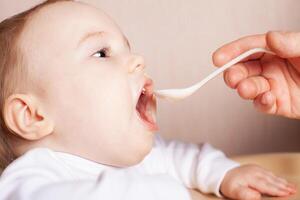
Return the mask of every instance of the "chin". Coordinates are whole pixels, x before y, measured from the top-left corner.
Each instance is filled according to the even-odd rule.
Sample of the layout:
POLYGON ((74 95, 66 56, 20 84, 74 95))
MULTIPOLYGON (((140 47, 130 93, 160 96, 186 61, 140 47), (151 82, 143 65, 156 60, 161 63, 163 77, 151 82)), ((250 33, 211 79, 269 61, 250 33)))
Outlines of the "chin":
POLYGON ((130 158, 129 156, 126 162, 126 166, 124 167, 128 167, 131 166, 136 165, 143 161, 146 156, 151 152, 153 145, 153 140, 150 142, 144 143, 137 148, 136 149, 133 153, 132 152, 130 158))

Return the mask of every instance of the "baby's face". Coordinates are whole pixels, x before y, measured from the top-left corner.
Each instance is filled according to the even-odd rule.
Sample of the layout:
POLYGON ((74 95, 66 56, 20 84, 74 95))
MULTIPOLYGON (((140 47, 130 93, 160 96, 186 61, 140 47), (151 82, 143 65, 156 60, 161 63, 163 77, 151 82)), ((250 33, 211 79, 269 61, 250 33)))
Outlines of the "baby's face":
POLYGON ((28 60, 29 72, 36 83, 37 88, 33 93, 42 103, 44 107, 54 121, 54 132, 49 137, 57 150, 75 154, 100 163, 117 166, 128 166, 140 162, 151 149, 154 137, 153 132, 157 130, 155 119, 155 101, 152 95, 153 88, 152 81, 144 75, 144 61, 142 57, 132 53, 127 40, 119 29, 109 17, 99 10, 90 6, 72 2, 61 2, 46 7, 36 14, 27 26, 21 39, 21 46, 28 60), (141 95, 143 88, 147 89, 145 94, 141 95))

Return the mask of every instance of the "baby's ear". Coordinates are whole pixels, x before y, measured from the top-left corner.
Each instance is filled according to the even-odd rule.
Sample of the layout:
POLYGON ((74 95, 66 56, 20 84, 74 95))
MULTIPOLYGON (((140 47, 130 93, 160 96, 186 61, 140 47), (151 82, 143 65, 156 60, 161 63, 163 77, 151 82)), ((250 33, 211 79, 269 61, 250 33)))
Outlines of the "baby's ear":
POLYGON ((3 113, 4 120, 8 129, 12 131, 17 135, 27 140, 38 140, 43 138, 52 133, 54 128, 52 119, 44 112, 43 107, 33 96, 22 94, 14 94, 9 97, 5 102, 4 106, 3 113))

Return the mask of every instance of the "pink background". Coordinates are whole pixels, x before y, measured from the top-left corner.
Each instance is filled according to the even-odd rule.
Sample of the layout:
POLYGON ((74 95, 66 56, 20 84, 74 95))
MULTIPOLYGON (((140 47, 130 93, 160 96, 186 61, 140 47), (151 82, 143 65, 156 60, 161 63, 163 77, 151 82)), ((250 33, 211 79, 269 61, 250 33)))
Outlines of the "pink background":
MULTIPOLYGON (((269 30, 300 30, 300 0, 245 0, 241 1, 231 0, 163 0, 84 0, 101 8, 111 15, 120 26, 129 39, 134 50, 145 56, 148 68, 148 72, 153 78, 157 88, 184 87, 194 83, 214 70, 211 60, 211 53, 221 45, 227 42, 249 34, 263 33, 269 30)), ((242 101, 235 92, 226 87, 220 75, 218 78, 212 81, 191 98, 184 101, 172 104, 160 101, 158 114, 159 122, 161 129, 160 133, 167 138, 175 138, 198 143, 206 141, 222 149, 227 153, 233 155, 249 153, 287 151, 300 151, 300 121, 269 116, 258 113, 254 110, 251 102, 242 101)), ((4 18, 33 6, 39 0, 0 0, 0 20, 4 18)))

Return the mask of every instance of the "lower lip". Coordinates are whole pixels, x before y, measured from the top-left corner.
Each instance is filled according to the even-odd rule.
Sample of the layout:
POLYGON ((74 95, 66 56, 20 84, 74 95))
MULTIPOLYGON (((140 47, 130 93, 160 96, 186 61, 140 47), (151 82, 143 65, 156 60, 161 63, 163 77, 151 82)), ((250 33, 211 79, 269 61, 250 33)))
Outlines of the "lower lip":
POLYGON ((151 131, 152 132, 158 131, 159 129, 156 123, 152 123, 143 119, 139 116, 139 117, 144 125, 146 126, 147 130, 151 131))
MULTIPOLYGON (((151 121, 148 120, 141 116, 141 115, 137 109, 136 112, 138 116, 138 117, 141 121, 143 124, 147 129, 148 130, 152 132, 158 131, 159 129, 159 128, 156 122, 151 120, 151 121)), ((151 112, 155 112, 154 107, 151 111, 151 112)), ((156 104, 155 101, 154 104, 156 104)), ((153 106, 156 107, 156 106, 157 105, 153 106)))

